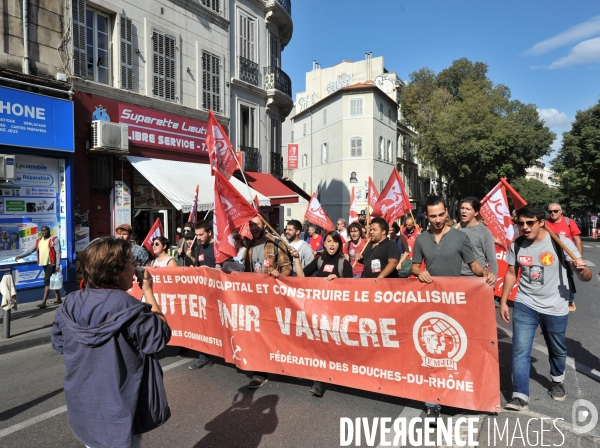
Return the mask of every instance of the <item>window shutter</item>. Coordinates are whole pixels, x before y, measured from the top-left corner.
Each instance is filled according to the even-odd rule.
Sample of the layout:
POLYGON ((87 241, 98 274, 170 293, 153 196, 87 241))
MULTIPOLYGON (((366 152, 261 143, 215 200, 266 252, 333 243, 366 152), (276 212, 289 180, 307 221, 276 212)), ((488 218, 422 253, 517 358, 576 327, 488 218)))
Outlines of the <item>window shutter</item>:
POLYGON ((121 15, 120 20, 120 52, 121 84, 121 89, 132 90, 133 88, 133 82, 132 41, 132 20, 121 15))
POLYGON ((248 35, 249 51, 249 55, 248 59, 249 59, 254 62, 255 62, 255 23, 253 20, 249 20, 248 23, 248 35))
POLYGON ((356 145, 356 149, 357 157, 362 157, 363 153, 362 152, 362 140, 363 139, 359 138, 355 140, 357 141, 356 145))
POLYGON ((203 52, 202 55, 203 81, 203 108, 205 109, 212 110, 217 113, 221 112, 220 95, 220 60, 218 57, 207 52, 203 52))
POLYGON ((164 49, 164 35, 158 32, 153 30, 152 34, 153 62, 153 93, 155 97, 164 98, 165 94, 165 81, 164 76, 165 72, 164 49))
POLYGON ((356 157, 357 155, 357 139, 351 139, 351 157, 356 157))
POLYGON ((72 0, 73 36, 73 75, 80 77, 87 77, 86 44, 86 26, 85 22, 86 10, 86 0, 72 0))
POLYGON ((165 42, 165 99, 171 101, 175 101, 176 97, 175 93, 176 89, 175 86, 176 82, 175 75, 175 54, 176 48, 175 39, 170 36, 164 36, 165 42))

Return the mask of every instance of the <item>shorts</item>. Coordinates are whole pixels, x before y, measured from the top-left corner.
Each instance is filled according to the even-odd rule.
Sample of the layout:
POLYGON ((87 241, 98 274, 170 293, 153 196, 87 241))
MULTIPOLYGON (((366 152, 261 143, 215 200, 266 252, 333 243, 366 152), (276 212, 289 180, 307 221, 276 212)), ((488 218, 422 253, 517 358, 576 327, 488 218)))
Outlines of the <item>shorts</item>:
POLYGON ((56 266, 55 264, 51 264, 43 266, 44 272, 44 286, 46 287, 50 285, 50 279, 53 273, 55 272, 56 266))

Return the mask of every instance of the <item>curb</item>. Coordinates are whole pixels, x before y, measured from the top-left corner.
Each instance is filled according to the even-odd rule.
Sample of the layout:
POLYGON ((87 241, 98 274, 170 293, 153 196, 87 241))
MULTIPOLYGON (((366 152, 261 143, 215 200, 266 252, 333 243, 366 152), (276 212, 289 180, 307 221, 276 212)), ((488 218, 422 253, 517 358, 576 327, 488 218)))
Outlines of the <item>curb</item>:
POLYGON ((47 334, 42 334, 37 336, 26 338, 20 339, 17 335, 17 337, 6 340, 0 338, 0 356, 8 353, 47 344, 51 343, 51 338, 50 331, 48 331, 47 334))

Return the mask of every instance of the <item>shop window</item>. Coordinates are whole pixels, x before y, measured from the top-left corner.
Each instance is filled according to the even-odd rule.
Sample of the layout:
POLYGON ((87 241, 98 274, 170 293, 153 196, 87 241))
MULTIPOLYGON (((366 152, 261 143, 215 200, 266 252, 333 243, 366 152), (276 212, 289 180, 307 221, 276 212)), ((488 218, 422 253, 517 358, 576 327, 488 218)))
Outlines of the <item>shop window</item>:
POLYGON ((176 101, 176 69, 175 58, 176 42, 174 37, 153 29, 152 32, 152 65, 153 87, 152 92, 155 97, 169 101, 176 101))
POLYGON ((211 110, 218 113, 222 112, 220 98, 220 88, 221 84, 220 77, 220 58, 217 56, 205 51, 202 51, 202 87, 203 97, 202 107, 207 110, 211 110))

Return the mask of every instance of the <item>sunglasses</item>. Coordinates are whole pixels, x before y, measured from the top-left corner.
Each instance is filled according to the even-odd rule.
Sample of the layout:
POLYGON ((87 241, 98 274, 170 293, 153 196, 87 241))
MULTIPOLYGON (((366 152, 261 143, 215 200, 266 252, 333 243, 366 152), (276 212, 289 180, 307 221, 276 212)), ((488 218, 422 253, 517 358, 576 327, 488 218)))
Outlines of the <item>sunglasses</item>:
POLYGON ((153 246, 161 246, 163 245, 159 242, 155 242, 154 241, 153 246))
POLYGON ((548 210, 548 213, 552 214, 553 213, 557 213, 561 210, 548 210))
POLYGON ((523 227, 526 223, 527 227, 532 227, 534 224, 539 222, 539 220, 527 220, 529 221, 520 222, 522 221, 517 222, 517 224, 519 227, 523 227))

